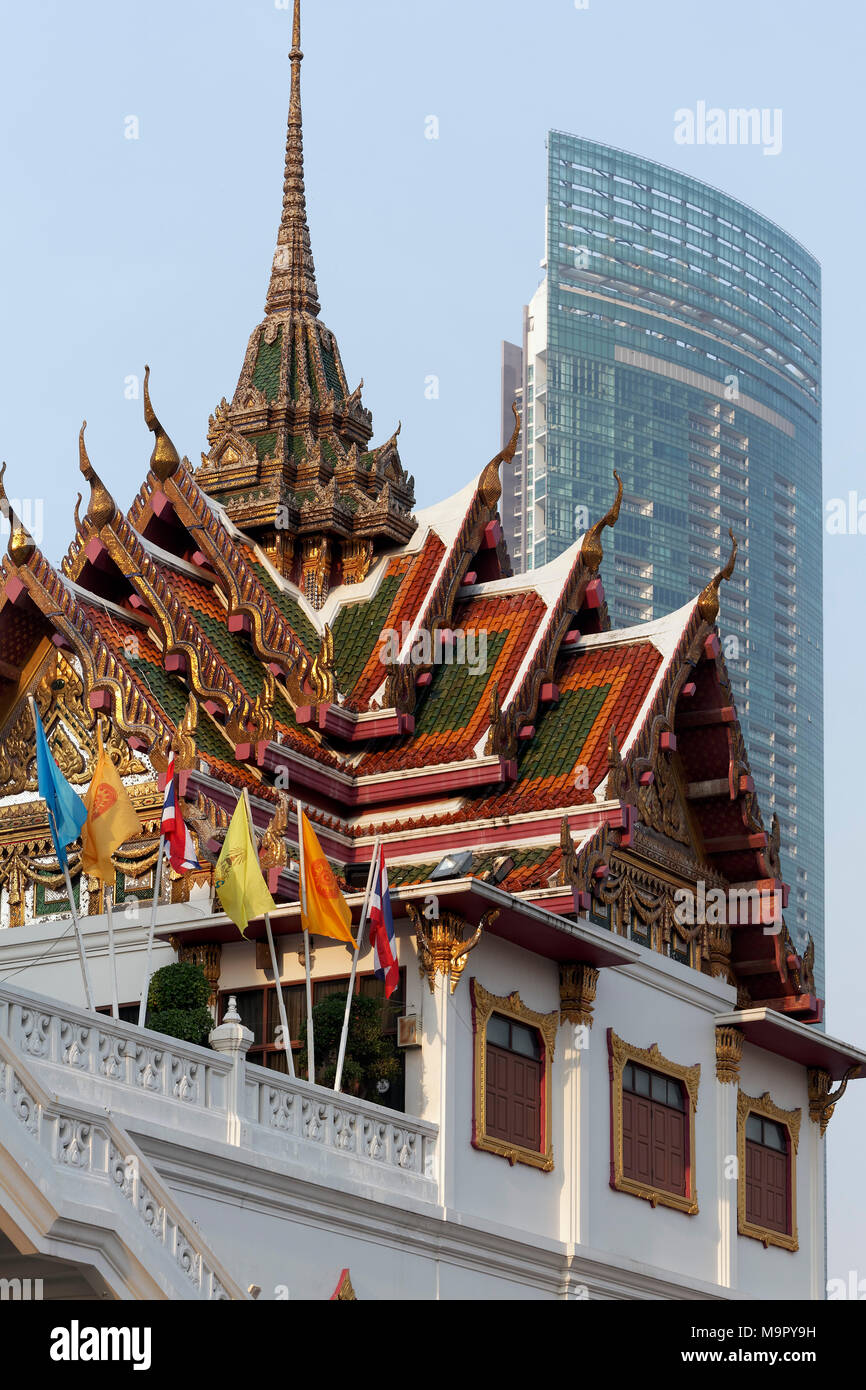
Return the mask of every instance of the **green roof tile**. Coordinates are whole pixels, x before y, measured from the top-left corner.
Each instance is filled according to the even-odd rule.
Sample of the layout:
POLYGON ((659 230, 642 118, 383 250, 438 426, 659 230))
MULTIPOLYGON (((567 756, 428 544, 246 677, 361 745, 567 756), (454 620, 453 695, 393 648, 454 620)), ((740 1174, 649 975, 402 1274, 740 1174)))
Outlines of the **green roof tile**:
MULTIPOLYGON (((130 658, 130 664, 144 683, 156 697, 165 712, 175 725, 179 726, 184 716, 189 698, 189 691, 179 678, 166 672, 162 667, 140 658, 130 658)), ((205 717, 200 717, 195 737, 196 747, 204 754, 223 759, 233 756, 230 744, 222 738, 213 724, 205 717)))
POLYGON ((275 457, 277 442, 277 435, 275 431, 250 436, 251 442, 255 443, 258 461, 261 462, 267 457, 275 457))
POLYGON ((416 736, 438 732, 451 732, 463 729, 468 725, 482 698, 491 672, 505 643, 507 631, 487 632, 487 656, 485 670, 475 672, 469 664, 443 664, 435 671, 433 682, 422 704, 420 714, 416 716, 416 736))
POLYGON ((320 638, 313 624, 303 611, 295 598, 282 590, 275 582, 267 570, 257 562, 251 561, 257 577, 277 608, 286 618, 301 641, 310 653, 318 652, 320 638))
POLYGON ((255 387, 263 391, 269 402, 275 400, 279 393, 280 366, 282 335, 282 327, 280 327, 273 343, 269 344, 265 342, 264 337, 261 338, 252 380, 255 387))
POLYGON ((400 576, 386 576, 373 597, 365 603, 347 605, 341 609, 333 625, 336 676, 339 690, 347 694, 353 689, 379 639, 401 581, 400 576))
POLYGON ((553 718, 542 716, 538 722, 535 735, 524 748, 519 759, 519 777, 521 781, 561 775, 570 771, 578 762, 587 738, 610 689, 610 684, 590 688, 563 692, 553 718))

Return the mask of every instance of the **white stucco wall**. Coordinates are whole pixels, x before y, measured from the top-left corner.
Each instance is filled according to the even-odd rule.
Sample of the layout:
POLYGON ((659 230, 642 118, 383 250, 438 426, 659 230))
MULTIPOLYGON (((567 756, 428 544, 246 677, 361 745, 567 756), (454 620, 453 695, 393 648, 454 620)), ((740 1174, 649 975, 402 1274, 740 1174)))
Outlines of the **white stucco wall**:
MULTIPOLYGON (((591 1296, 714 1296, 805 1299, 823 1296, 823 1140, 809 1118, 805 1069, 746 1044, 740 1084, 752 1096, 768 1090, 777 1106, 802 1108, 797 1174, 798 1253, 788 1252, 736 1234, 736 1189, 724 1166, 736 1153, 736 1090, 715 1078, 715 1017, 735 1006, 734 989, 643 949, 637 964, 601 970, 588 1048, 577 1051, 571 1024, 558 1028, 552 1076, 552 1131, 555 1168, 549 1173, 471 1147, 474 1066, 470 978, 501 997, 517 990, 528 1008, 544 1014, 559 1007, 558 965, 486 933, 471 954, 454 996, 440 975, 433 994, 417 970, 414 940, 405 918, 397 922, 400 958, 406 967, 407 1009, 422 1019, 424 1046, 406 1053, 406 1110, 439 1127, 436 1204, 389 1203, 348 1183, 338 1192, 310 1179, 310 1169, 278 1173, 260 1155, 214 1154, 203 1164, 201 1140, 176 1129, 174 1148, 141 1118, 140 1140, 240 1284, 261 1284, 264 1297, 326 1297, 347 1264, 361 1298, 553 1298, 585 1281, 591 1296), (695 1156, 699 1211, 694 1217, 610 1188, 610 1089, 607 1028, 639 1048, 656 1042, 664 1056, 683 1065, 701 1064, 695 1156)), ((83 995, 72 931, 49 951, 67 925, 56 921, 0 932, 0 975, 26 989, 81 1005, 83 995)), ((136 1000, 141 989, 148 912, 132 920, 115 914, 120 1002, 136 1000)), ((256 970, 254 944, 237 939, 223 946, 220 989, 262 986, 270 975, 256 970)), ((104 917, 84 920, 87 950, 99 1004, 111 1000, 104 917)), ((316 940, 315 975, 323 978, 347 973, 351 958, 342 944, 316 940)), ((301 981, 300 936, 291 937, 284 953, 284 980, 301 981)), ((175 958, 168 945, 157 946, 154 969, 175 958)), ((159 921, 190 915, 190 909, 162 907, 159 921)), ((137 1131, 134 1112, 124 1121, 137 1131)), ((359 969, 372 968, 366 952, 359 969)))

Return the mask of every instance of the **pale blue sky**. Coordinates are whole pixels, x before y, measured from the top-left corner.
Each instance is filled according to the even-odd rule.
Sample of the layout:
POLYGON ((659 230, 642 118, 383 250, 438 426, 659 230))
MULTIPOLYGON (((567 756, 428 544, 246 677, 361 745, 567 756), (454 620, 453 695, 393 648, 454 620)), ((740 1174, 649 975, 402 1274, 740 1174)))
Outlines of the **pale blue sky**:
MULTIPOLYGON (((779 223, 818 256, 824 267, 825 498, 866 494, 862 436, 864 290, 862 160, 863 10, 840 0, 820 7, 802 0, 732 0, 720 6, 686 0, 592 0, 585 11, 569 0, 306 0, 303 43, 308 203, 324 322, 337 333, 351 385, 362 375, 379 441, 403 418, 401 452, 423 506, 463 484, 498 448, 499 340, 519 334, 521 307, 537 283, 543 246, 546 131, 553 126, 620 146, 710 181, 779 223), (674 143, 674 112, 703 100, 710 106, 782 108, 782 152, 770 158, 754 147, 684 146, 674 143), (427 374, 441 378, 439 401, 423 396, 427 374), (440 139, 424 139, 428 115, 439 116, 440 139)), ((249 334, 261 317, 279 209, 288 85, 288 15, 271 0, 164 0, 14 5, 4 0, 0 78, 3 204, 0 231, 0 457, 7 459, 9 494, 43 500, 45 552, 57 560, 71 538, 79 424, 86 415, 91 457, 120 502, 128 504, 146 472, 151 445, 138 403, 124 400, 124 378, 151 362, 154 405, 179 448, 197 462, 213 406, 234 389, 249 334), (140 121, 140 140, 124 139, 124 119, 140 121)), ((866 592, 866 537, 833 536, 825 542, 829 1032, 863 1045, 866 947, 855 865, 863 856, 864 747, 854 722, 863 701, 862 595, 866 592)), ((829 1126, 830 1277, 866 1276, 866 1204, 862 1183, 866 1085, 852 1085, 829 1126)))

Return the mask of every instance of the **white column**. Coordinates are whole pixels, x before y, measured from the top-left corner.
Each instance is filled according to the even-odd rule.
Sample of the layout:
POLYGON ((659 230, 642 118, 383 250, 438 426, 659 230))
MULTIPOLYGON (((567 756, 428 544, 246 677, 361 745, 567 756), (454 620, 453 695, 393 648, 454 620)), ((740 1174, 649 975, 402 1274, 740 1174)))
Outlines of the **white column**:
POLYGON ((439 1077, 438 1116, 439 1131, 438 1144, 439 1200, 444 1207, 451 1208, 454 1204, 455 1174, 455 1125, 454 1121, 456 1102, 454 1083, 456 1063, 449 1033, 453 1012, 453 1003, 450 993, 450 977, 437 975, 435 993, 430 1000, 434 1007, 435 1027, 439 1043, 439 1077))
POLYGON ((239 1147, 242 1142, 243 1128, 246 1120, 245 1107, 245 1060, 247 1052, 254 1039, 252 1031, 243 1026, 236 1009, 236 999, 232 995, 222 1024, 210 1032, 209 1041, 214 1050, 229 1056, 234 1064, 227 1080, 227 1123, 226 1142, 239 1147))
POLYGON ((561 1088, 563 1123, 561 1156, 555 1152, 557 1168, 562 1164, 563 1180, 561 1218, 561 1239, 572 1246, 590 1244, 589 1223, 591 1189, 590 1176, 590 1047, 603 1045, 603 1030, 597 1036, 588 1027, 565 1020, 560 1028, 557 1043, 561 1073, 561 1088))
MULTIPOLYGON (((802 1124, 800 1138, 801 1158, 797 1165, 798 1185, 798 1223, 802 1209, 800 1199, 804 1184, 799 1183, 799 1176, 802 1171, 802 1159, 807 1159, 809 1166, 808 1190, 809 1212, 810 1270, 810 1297, 814 1300, 826 1299, 824 1233, 825 1209, 825 1187, 824 1174, 826 1150, 825 1137, 821 1135, 820 1126, 807 1117, 804 1134, 802 1124)), ((808 1107, 803 1108, 804 1117, 808 1116, 808 1107)))
MULTIPOLYGON (((737 1287, 738 1185, 746 1176, 737 1174, 737 1108, 738 1086, 736 1081, 722 1083, 714 1076, 713 1085, 715 1091, 716 1123, 717 1210, 718 1216, 716 1280, 719 1285, 733 1289, 737 1287)), ((698 1172, 698 1191, 700 1199, 701 1181, 698 1172)))

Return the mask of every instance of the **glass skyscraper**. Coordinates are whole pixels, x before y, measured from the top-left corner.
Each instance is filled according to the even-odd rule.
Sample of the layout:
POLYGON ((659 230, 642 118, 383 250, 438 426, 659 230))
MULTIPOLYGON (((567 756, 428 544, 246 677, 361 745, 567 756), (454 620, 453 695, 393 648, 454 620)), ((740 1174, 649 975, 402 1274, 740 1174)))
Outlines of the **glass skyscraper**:
POLYGON ((733 581, 723 587, 719 628, 765 821, 778 812, 782 834, 782 862, 791 891, 786 919, 798 944, 813 935, 817 989, 824 994, 823 882, 822 497, 820 409, 820 265, 796 240, 750 208, 701 181, 617 149, 554 131, 549 133, 546 274, 524 314, 522 343, 502 345, 503 436, 510 434, 511 400, 523 400, 524 428, 514 468, 505 472, 502 515, 515 570, 531 569, 552 560, 611 505, 616 467, 626 487, 619 523, 605 538, 605 588, 614 625, 629 625, 663 615, 691 600, 729 555, 729 527, 741 543, 733 581))

